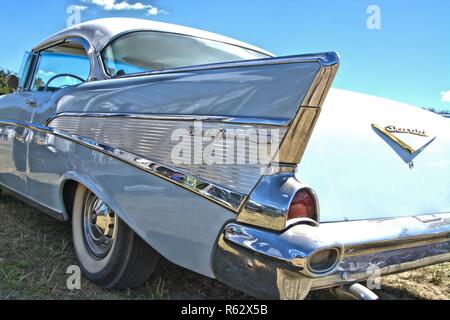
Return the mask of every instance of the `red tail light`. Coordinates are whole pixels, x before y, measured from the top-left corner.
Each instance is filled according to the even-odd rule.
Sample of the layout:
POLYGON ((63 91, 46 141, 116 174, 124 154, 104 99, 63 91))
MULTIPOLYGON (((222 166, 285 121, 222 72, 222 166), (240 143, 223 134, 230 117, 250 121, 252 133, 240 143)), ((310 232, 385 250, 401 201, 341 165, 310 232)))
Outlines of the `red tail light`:
POLYGON ((316 210, 315 199, 311 192, 305 189, 301 189, 295 196, 290 206, 288 214, 288 220, 300 218, 308 218, 316 220, 316 210))

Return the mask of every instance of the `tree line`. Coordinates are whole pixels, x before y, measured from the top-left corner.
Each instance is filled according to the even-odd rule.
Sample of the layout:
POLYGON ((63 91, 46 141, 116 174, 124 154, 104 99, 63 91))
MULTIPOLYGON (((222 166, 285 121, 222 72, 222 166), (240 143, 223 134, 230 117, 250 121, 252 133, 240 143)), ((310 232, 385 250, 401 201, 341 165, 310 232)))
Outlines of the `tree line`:
POLYGON ((14 91, 7 87, 6 80, 7 75, 11 73, 11 72, 8 71, 0 68, 0 95, 4 95, 10 93, 11 93, 14 91))

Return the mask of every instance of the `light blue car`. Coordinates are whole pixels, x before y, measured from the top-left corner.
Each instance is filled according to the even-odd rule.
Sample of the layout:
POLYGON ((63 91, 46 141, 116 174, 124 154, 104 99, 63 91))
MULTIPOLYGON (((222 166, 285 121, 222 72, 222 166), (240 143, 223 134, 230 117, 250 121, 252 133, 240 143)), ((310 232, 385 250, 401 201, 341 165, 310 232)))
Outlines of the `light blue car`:
POLYGON ((26 54, 20 76, 10 75, 7 83, 16 93, 0 97, 0 187, 62 221, 72 221, 74 245, 78 262, 86 278, 103 288, 132 288, 143 284, 154 272, 160 255, 178 265, 260 298, 281 299, 303 299, 313 290, 330 288, 359 299, 377 299, 376 293, 357 283, 373 277, 409 270, 450 260, 450 129, 447 119, 411 106, 388 100, 330 88, 339 66, 339 56, 332 52, 278 58, 266 51, 236 40, 190 28, 136 19, 101 19, 71 27, 52 36, 26 54))

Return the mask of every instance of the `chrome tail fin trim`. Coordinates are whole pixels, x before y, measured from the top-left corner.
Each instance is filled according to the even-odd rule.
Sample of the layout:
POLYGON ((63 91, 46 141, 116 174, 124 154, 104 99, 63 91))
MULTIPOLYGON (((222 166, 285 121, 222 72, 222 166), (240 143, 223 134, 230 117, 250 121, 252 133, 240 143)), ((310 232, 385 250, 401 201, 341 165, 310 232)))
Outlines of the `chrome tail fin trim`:
MULTIPOLYGON (((331 52, 322 55, 317 59, 321 65, 321 69, 312 84, 296 115, 288 129, 281 143, 278 154, 278 160, 281 166, 295 166, 300 163, 313 132, 315 126, 320 115, 321 108, 328 93, 339 67, 340 60, 338 54, 331 52)), ((286 228, 287 216, 290 204, 295 194, 300 188, 295 185, 302 185, 296 179, 294 171, 288 176, 285 174, 272 175, 269 168, 267 172, 262 177, 247 199, 238 216, 238 221, 261 227, 280 231, 286 228), (278 182, 278 191, 273 191, 269 197, 273 197, 274 192, 279 195, 278 200, 282 200, 277 203, 267 199, 266 186, 269 180, 278 182), (277 204, 278 208, 273 208, 273 203, 277 204), (266 202, 272 202, 269 207, 266 202)), ((318 198, 316 204, 318 211, 319 205, 318 198)))
POLYGON ((320 114, 321 108, 330 89, 338 70, 340 62, 339 55, 333 52, 329 52, 318 57, 318 60, 321 65, 321 69, 317 75, 307 94, 299 108, 298 112, 293 120, 287 133, 280 147, 279 154, 279 163, 298 164, 301 160, 320 114))

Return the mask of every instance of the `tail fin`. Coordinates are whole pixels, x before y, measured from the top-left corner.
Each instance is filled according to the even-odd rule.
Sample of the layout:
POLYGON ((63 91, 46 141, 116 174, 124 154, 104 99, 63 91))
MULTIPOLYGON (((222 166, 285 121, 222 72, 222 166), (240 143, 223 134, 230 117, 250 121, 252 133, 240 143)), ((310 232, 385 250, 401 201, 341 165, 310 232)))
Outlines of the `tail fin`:
POLYGON ((316 59, 320 66, 320 68, 316 75, 314 80, 301 104, 297 113, 293 119, 280 147, 279 154, 279 163, 296 164, 300 162, 320 114, 321 108, 330 88, 339 67, 339 58, 337 54, 332 52, 322 54, 309 56, 303 56, 303 59, 316 59))
POLYGON ((339 59, 336 53, 325 53, 218 64, 161 71, 142 76, 86 84, 71 93, 71 99, 62 99, 57 109, 58 114, 46 122, 48 126, 63 137, 88 146, 133 165, 196 193, 237 212, 272 162, 296 164, 300 161, 320 112, 321 107, 338 68, 339 59), (261 133, 273 129, 278 130, 281 143, 274 153, 279 159, 269 158, 267 162, 239 164, 239 156, 250 157, 259 150, 259 137, 270 135, 266 133, 259 136, 257 145, 240 149, 236 145, 239 140, 249 139, 245 133, 248 128, 261 133), (211 140, 212 148, 221 152, 222 163, 209 163, 202 155, 196 156, 195 141, 199 138, 211 140), (191 159, 175 159, 177 152, 183 156, 190 155, 191 159), (183 135, 192 140, 190 144, 183 144, 183 135))

